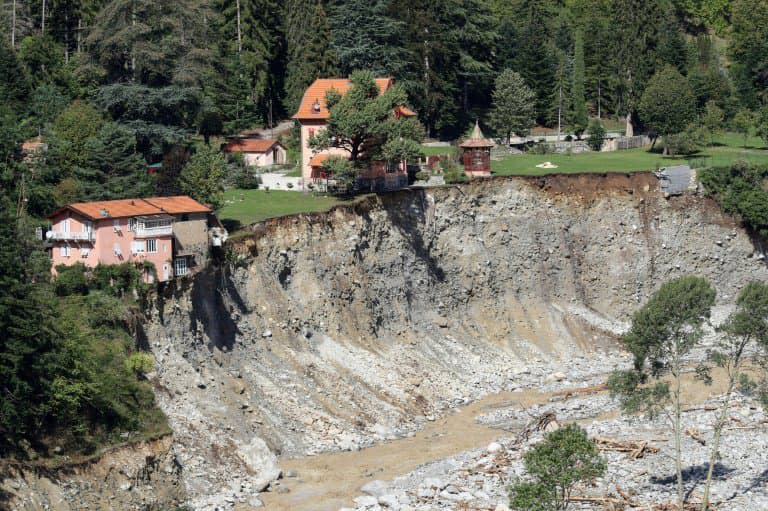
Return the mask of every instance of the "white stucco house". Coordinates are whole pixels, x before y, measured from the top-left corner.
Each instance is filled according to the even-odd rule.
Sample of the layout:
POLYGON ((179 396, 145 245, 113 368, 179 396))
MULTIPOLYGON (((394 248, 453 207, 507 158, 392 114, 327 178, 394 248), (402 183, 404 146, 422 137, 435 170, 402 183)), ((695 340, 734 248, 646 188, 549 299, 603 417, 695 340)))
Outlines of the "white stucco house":
POLYGON ((236 138, 229 141, 223 148, 224 152, 231 153, 242 153, 246 164, 250 166, 261 167, 276 165, 280 165, 286 163, 286 150, 282 143, 274 139, 236 138))

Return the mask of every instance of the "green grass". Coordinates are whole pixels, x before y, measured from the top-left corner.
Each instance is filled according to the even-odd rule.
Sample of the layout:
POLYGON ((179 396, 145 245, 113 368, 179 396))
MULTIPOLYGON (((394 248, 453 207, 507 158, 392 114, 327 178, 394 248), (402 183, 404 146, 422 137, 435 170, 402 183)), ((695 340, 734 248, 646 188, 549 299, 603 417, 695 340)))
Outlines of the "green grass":
POLYGON ((232 189, 225 192, 225 205, 218 213, 219 218, 224 222, 235 229, 270 218, 305 212, 325 211, 336 205, 350 202, 333 197, 300 192, 232 189))
POLYGON ((425 156, 447 155, 445 154, 451 155, 455 154, 455 146, 443 147, 436 147, 426 146, 422 145, 421 148, 425 156))
POLYGON ((687 163, 696 168, 715 166, 727 166, 740 159, 760 164, 768 164, 768 150, 759 138, 749 137, 746 149, 740 146, 744 143, 743 137, 736 134, 729 133, 715 138, 716 145, 704 148, 698 153, 690 156, 673 158, 650 152, 645 149, 635 149, 609 152, 576 154, 571 156, 560 154, 533 155, 529 154, 509 156, 499 161, 492 161, 492 170, 495 175, 541 175, 555 173, 611 172, 630 172, 654 170, 658 167, 687 163), (556 165, 557 169, 539 169, 536 165, 548 161, 556 165))

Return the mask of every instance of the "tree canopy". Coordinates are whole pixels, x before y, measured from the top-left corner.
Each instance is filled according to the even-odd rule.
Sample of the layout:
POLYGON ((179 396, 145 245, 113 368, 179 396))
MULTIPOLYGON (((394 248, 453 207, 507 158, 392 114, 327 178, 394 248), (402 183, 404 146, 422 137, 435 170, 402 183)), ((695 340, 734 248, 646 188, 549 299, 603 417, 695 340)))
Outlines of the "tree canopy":
POLYGON ((364 168, 367 163, 375 160, 398 161, 413 159, 421 154, 420 144, 423 134, 423 129, 415 119, 397 115, 396 108, 406 104, 407 98, 403 87, 396 85, 381 93, 372 73, 368 71, 354 71, 351 76, 351 84, 348 91, 342 96, 338 91, 331 89, 326 96, 326 104, 330 113, 326 128, 310 140, 310 147, 320 150, 332 147, 342 149, 348 153, 350 161, 359 169, 364 168))

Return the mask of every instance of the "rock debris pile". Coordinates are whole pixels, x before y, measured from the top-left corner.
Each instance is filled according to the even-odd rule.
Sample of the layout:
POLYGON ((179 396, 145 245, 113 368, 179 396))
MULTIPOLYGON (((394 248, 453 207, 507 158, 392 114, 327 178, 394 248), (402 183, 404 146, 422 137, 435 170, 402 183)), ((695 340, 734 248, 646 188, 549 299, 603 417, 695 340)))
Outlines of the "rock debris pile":
MULTIPOLYGON (((668 427, 662 420, 649 421, 636 418, 618 418, 607 420, 581 420, 617 411, 604 394, 571 398, 527 410, 513 409, 502 411, 511 430, 532 432, 523 438, 519 434, 500 438, 483 449, 468 451, 453 457, 425 465, 390 482, 382 481, 361 488, 362 495, 354 499, 356 506, 343 511, 431 511, 452 509, 507 510, 509 484, 525 475, 522 457, 549 430, 561 423, 578 420, 598 444, 608 466, 605 477, 597 480, 594 485, 577 487, 573 509, 601 509, 610 502, 619 505, 618 509, 663 509, 663 504, 675 502, 676 495, 673 447, 668 427), (530 415, 538 413, 550 418, 543 427, 531 429, 530 415), (513 426, 527 421, 528 427, 513 426)), ((740 397, 732 403, 715 473, 711 499, 717 510, 744 511, 768 508, 768 495, 766 469, 768 465, 768 418, 752 398, 740 397)), ((684 422, 691 425, 683 441, 683 462, 686 490, 692 501, 699 501, 707 470, 708 452, 718 400, 713 400, 684 413, 684 422)))

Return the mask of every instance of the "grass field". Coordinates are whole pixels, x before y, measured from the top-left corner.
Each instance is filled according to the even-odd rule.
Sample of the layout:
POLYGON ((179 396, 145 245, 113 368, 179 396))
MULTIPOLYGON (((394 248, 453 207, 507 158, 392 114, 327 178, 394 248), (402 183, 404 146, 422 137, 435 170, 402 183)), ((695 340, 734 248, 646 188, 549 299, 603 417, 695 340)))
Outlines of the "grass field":
POLYGON ((325 211, 336 205, 350 202, 331 197, 299 192, 232 189, 225 192, 225 204, 218 213, 219 218, 224 222, 228 229, 233 232, 241 227, 270 218, 305 212, 325 211))
POLYGON ((513 155, 492 163, 492 172, 496 175, 539 175, 556 173, 605 172, 630 172, 654 170, 658 167, 687 163, 696 168, 729 165, 735 161, 741 159, 756 163, 768 164, 768 151, 761 139, 754 137, 747 138, 747 148, 740 147, 745 143, 743 137, 729 133, 715 138, 716 145, 705 148, 700 152, 692 156, 673 158, 665 157, 658 153, 652 153, 644 149, 638 149, 610 152, 576 154, 571 156, 560 154, 532 155, 531 154, 513 155), (548 161, 556 165, 557 169, 539 169, 536 165, 548 161))
MULTIPOLYGON (((599 153, 591 152, 569 156, 561 154, 534 155, 528 154, 508 156, 502 160, 492 162, 493 175, 540 175, 556 173, 613 172, 630 172, 654 170, 658 167, 687 163, 696 168, 711 166, 725 166, 742 159, 756 163, 768 164, 768 149, 760 138, 754 137, 747 138, 745 149, 743 136, 729 133, 716 138, 716 145, 705 148, 698 154, 684 158, 670 158, 641 149, 599 153), (546 161, 553 163, 559 167, 555 169, 542 169, 535 166, 546 161)), ((270 218, 305 212, 325 211, 336 205, 350 202, 333 197, 296 192, 233 189, 225 192, 225 205, 219 212, 219 217, 232 233, 244 226, 270 218)), ((427 155, 453 153, 454 147, 424 147, 427 155)))
POLYGON ((442 155, 448 154, 453 155, 455 152, 455 146, 443 147, 434 147, 426 146, 422 145, 421 148, 425 156, 429 156, 442 155))

